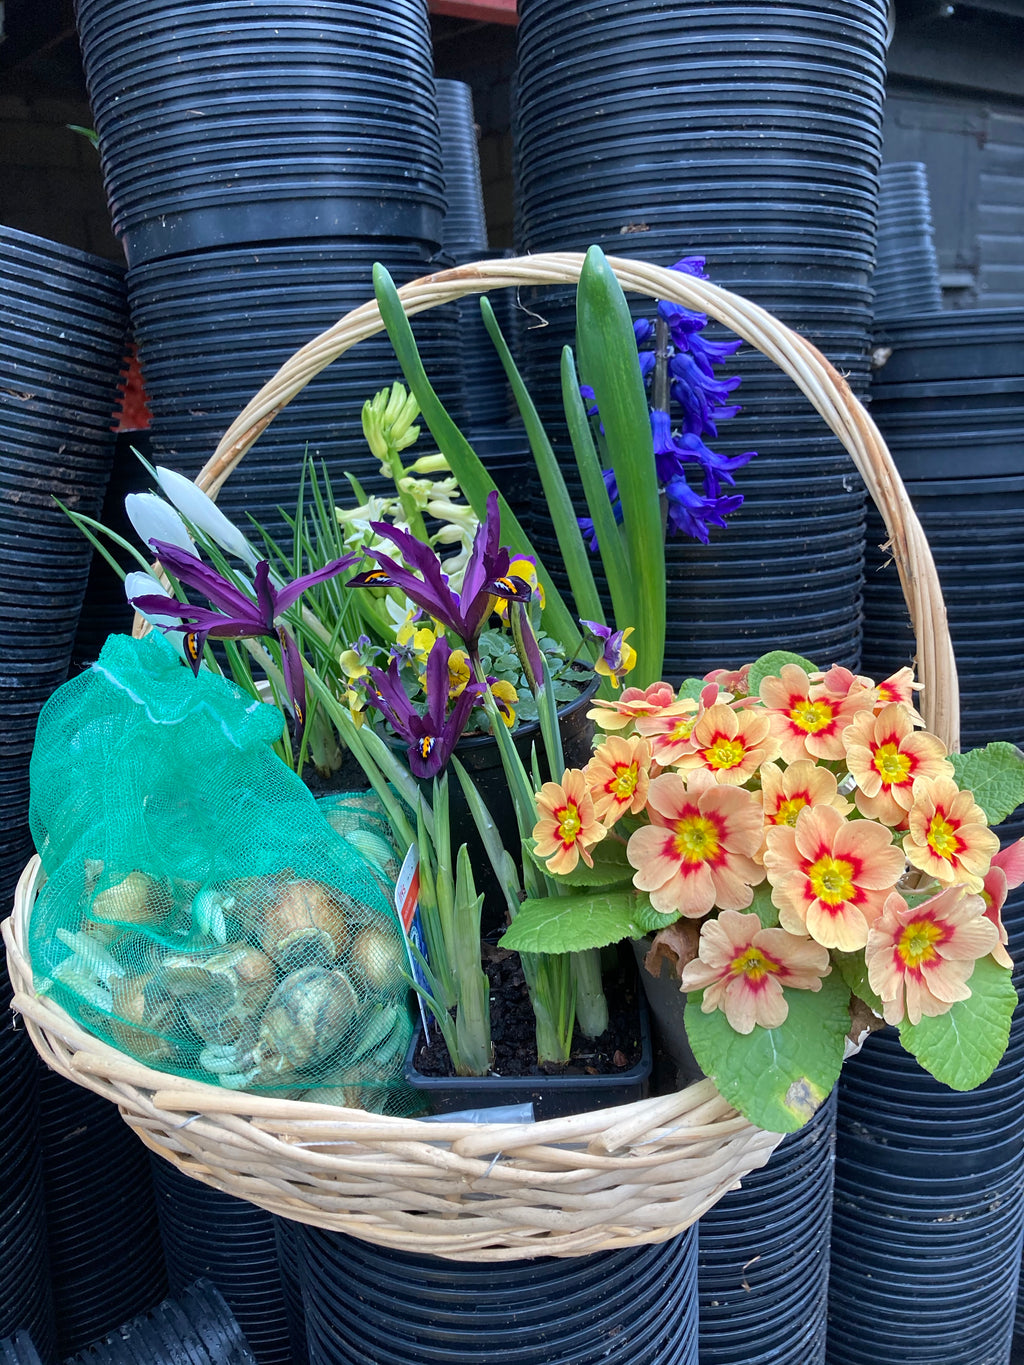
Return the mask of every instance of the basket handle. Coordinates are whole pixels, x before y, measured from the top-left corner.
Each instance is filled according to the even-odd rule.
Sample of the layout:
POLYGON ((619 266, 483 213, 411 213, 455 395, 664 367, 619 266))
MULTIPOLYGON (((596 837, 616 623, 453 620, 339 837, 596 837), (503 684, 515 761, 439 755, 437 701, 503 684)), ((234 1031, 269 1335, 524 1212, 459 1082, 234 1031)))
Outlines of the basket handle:
MULTIPOLYGON (((874 422, 840 375, 815 347, 759 306, 708 281, 635 260, 608 257, 622 288, 709 314, 766 355, 796 383, 850 455, 883 519, 916 639, 918 676, 923 685, 921 709, 927 725, 952 750, 959 748, 959 709, 956 667, 940 585, 928 542, 891 456, 874 422)), ((213 497, 273 417, 319 372, 361 340, 384 329, 376 302, 369 300, 297 351, 253 398, 229 428, 195 482, 213 497)), ((585 258, 580 253, 552 253, 467 264, 413 281, 397 291, 409 316, 469 294, 505 287, 576 284, 585 258)))

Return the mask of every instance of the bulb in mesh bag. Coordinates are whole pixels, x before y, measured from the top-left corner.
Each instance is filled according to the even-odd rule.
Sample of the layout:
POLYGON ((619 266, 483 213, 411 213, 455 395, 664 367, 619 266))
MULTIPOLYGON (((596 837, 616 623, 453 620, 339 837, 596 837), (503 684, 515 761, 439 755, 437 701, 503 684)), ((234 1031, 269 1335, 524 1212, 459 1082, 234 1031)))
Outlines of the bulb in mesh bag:
POLYGON ((168 994, 178 1001, 182 1015, 200 1039, 209 1044, 235 1044, 267 1002, 274 988, 276 977, 273 964, 265 954, 243 942, 234 942, 213 953, 171 953, 162 958, 161 983, 168 994))
POLYGON ((283 969, 289 971, 308 965, 328 966, 339 957, 349 943, 349 928, 337 894, 324 884, 310 879, 295 879, 282 883, 259 913, 257 933, 262 949, 283 969))
POLYGON ((218 1076, 222 1084, 231 1087, 261 1086, 272 1087, 300 1084, 325 1065, 345 1043, 360 1012, 360 1001, 346 973, 312 964, 292 972, 280 982, 267 1004, 251 1047, 243 1039, 233 1045, 207 1046, 200 1055, 200 1064, 218 1076))

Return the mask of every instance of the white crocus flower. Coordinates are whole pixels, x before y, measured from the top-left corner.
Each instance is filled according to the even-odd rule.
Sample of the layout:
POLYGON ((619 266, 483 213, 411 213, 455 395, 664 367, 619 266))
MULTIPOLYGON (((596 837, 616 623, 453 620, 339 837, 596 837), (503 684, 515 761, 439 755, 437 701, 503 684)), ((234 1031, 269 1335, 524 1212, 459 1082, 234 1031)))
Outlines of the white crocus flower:
POLYGON ((176 511, 154 493, 132 493, 125 498, 125 509, 130 522, 143 543, 149 548, 151 541, 156 540, 171 544, 198 558, 198 552, 184 523, 176 511))
POLYGON ((161 490, 183 516, 224 550, 239 557, 255 569, 259 556, 240 529, 231 522, 210 497, 193 482, 178 472, 157 466, 156 473, 161 490))
MULTIPOLYGON (((124 582, 126 598, 131 602, 133 598, 145 595, 167 595, 167 588, 152 575, 138 570, 126 575, 124 582)), ((180 617, 139 612, 142 617, 152 625, 159 628, 165 628, 171 626, 180 626, 181 621, 180 617)), ((182 658, 185 658, 182 632, 173 631, 166 637, 182 658)))

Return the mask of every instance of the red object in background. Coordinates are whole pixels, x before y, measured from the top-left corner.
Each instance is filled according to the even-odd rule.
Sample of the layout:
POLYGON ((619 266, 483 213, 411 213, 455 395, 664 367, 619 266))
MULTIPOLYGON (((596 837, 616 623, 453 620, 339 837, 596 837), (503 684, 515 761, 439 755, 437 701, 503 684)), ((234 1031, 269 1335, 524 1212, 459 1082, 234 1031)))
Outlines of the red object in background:
POLYGON ((428 0, 429 11, 436 14, 507 25, 515 25, 518 21, 516 0, 428 0))
POLYGON ((116 423, 115 430, 119 431, 148 429, 152 421, 146 398, 136 348, 132 345, 126 358, 126 372, 120 396, 119 408, 115 411, 116 423))

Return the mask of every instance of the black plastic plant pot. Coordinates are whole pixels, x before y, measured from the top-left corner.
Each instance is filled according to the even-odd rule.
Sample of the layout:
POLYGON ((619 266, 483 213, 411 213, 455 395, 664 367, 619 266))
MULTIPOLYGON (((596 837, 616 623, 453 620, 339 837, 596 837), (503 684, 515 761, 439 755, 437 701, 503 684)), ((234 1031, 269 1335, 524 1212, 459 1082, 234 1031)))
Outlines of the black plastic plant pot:
POLYGON ((519 1365, 696 1365, 695 1228, 666 1243, 591 1254, 587 1257, 503 1262, 499 1276, 487 1263, 449 1262, 360 1243, 341 1234, 303 1226, 298 1229, 311 1359, 319 1365, 332 1361, 372 1365, 478 1365, 499 1361, 519 1365))
POLYGON ((630 1103, 646 1097, 653 1061, 653 1051, 648 1013, 643 994, 637 994, 637 1031, 641 1056, 637 1064, 616 1074, 603 1075, 577 1074, 537 1074, 528 1076, 496 1075, 460 1077, 428 1076, 417 1069, 416 1059, 424 1042, 421 1023, 417 1025, 406 1056, 404 1071, 406 1082, 417 1091, 433 1113, 442 1114, 532 1103, 537 1121, 630 1103))

